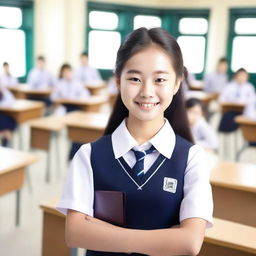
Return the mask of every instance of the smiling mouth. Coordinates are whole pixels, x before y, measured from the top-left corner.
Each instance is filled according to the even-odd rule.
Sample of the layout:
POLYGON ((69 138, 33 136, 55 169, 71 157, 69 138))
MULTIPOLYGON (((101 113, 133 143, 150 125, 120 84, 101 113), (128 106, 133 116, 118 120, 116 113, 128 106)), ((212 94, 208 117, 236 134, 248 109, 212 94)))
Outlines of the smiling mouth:
POLYGON ((145 109, 150 109, 154 107, 160 103, 161 102, 153 103, 146 103, 134 102, 142 108, 145 109))

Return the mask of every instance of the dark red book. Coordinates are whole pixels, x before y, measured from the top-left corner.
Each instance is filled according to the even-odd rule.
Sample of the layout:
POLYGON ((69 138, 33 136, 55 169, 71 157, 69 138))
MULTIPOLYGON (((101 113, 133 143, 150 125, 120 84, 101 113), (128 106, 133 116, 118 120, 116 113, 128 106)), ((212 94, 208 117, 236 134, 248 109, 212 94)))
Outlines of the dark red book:
POLYGON ((124 192, 116 191, 95 191, 94 202, 94 217, 115 225, 125 227, 126 224, 125 219, 125 194, 124 192))

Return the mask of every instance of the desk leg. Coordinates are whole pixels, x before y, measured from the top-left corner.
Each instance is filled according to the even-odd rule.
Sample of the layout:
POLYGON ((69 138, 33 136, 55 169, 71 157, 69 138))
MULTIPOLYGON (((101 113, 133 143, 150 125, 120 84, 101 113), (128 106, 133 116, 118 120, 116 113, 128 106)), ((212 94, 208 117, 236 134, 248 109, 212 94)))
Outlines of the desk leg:
POLYGON ((18 148, 21 150, 23 150, 24 145, 23 145, 22 130, 22 126, 23 125, 19 124, 17 130, 18 128, 18 138, 19 136, 18 140, 19 138, 18 148))
POLYGON ((54 132, 55 147, 56 149, 56 157, 55 155, 56 161, 55 160, 56 165, 56 169, 57 177, 60 177, 61 173, 61 170, 60 172, 61 168, 60 169, 61 165, 61 160, 60 153, 61 153, 59 148, 60 142, 60 133, 58 132, 54 132))
POLYGON ((19 190, 18 190, 16 192, 16 210, 15 223, 16 227, 19 226, 20 222, 20 195, 21 191, 19 190))
POLYGON ((70 256, 77 256, 78 252, 78 249, 76 248, 71 248, 70 251, 70 256))
POLYGON ((52 157, 54 149, 54 144, 57 144, 57 133, 55 132, 51 132, 49 138, 49 147, 47 155, 47 166, 46 175, 45 179, 47 183, 50 182, 50 174, 52 163, 52 157))

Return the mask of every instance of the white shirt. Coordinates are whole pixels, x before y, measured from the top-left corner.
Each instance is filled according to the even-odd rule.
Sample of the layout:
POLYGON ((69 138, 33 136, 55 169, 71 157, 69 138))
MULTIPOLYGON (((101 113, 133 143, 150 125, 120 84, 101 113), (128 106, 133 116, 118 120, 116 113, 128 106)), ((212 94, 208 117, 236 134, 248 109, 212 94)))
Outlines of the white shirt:
POLYGON ((243 114, 247 117, 251 119, 255 119, 256 121, 256 94, 255 97, 253 101, 249 101, 246 105, 244 109, 244 113, 243 114))
POLYGON ((90 94, 88 90, 80 83, 82 82, 73 79, 71 80, 60 79, 57 83, 52 93, 51 98, 52 100, 63 99, 84 99, 88 98, 90 94))
MULTIPOLYGON (((184 197, 181 204, 180 211, 180 221, 188 218, 197 217, 207 220, 207 227, 211 227, 213 222, 212 217, 213 205, 211 187, 209 181, 209 171, 205 151, 197 145, 193 145, 189 151, 187 166, 185 171, 184 184, 184 197)), ((91 148, 90 142, 82 146, 78 151, 73 159, 67 175, 66 181, 61 199, 57 206, 57 210, 67 215, 67 210, 71 209, 93 216, 93 205, 94 193, 93 172, 90 160, 91 148)), ((153 145, 158 152, 146 155, 144 165, 146 172, 160 153, 167 158, 170 159, 172 155, 175 144, 175 135, 172 128, 167 120, 158 133, 147 142, 140 146, 128 131, 124 120, 114 132, 111 137, 115 159, 117 159, 122 156, 129 166, 132 167, 136 161, 134 154, 130 149, 146 149, 153 145), (167 140, 170 144, 166 145, 167 140)), ((120 165, 120 171, 123 171, 121 167, 120 165)), ((134 183, 135 189, 137 188, 134 183)))
POLYGON ((17 85, 18 83, 17 78, 14 77, 10 75, 11 76, 5 75, 7 74, 2 74, 0 77, 0 83, 2 86, 13 87, 17 85))
POLYGON ((193 136, 196 143, 197 144, 207 149, 216 149, 218 146, 218 141, 216 133, 214 131, 206 121, 202 118, 199 121, 191 127, 192 133, 193 136))
POLYGON ((75 79, 79 80, 85 85, 95 85, 100 84, 103 82, 99 72, 98 70, 89 66, 81 66, 76 70, 74 75, 75 79))
POLYGON ((2 99, 0 99, 0 107, 10 107, 14 104, 16 100, 12 93, 6 88, 2 87, 0 87, 0 91, 2 91, 3 97, 2 95, 2 99))
POLYGON ((215 72, 208 74, 207 74, 204 80, 204 89, 207 93, 208 92, 220 93, 227 84, 228 82, 228 76, 226 73, 222 73, 215 72))
POLYGON ((48 71, 44 69, 42 70, 37 68, 33 68, 29 73, 27 82, 31 88, 36 89, 42 90, 44 89, 53 88, 56 82, 52 74, 48 71))
POLYGON ((223 89, 220 95, 219 100, 221 102, 234 102, 238 103, 245 104, 254 100, 255 96, 255 90, 252 84, 247 82, 248 83, 240 84, 236 83, 238 82, 232 81, 223 89))

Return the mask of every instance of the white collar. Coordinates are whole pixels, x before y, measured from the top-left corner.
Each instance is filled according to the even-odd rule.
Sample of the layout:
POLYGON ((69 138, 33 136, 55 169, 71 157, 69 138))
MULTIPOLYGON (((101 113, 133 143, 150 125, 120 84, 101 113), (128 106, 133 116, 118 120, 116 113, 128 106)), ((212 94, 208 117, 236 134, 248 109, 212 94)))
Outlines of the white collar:
POLYGON ((135 140, 127 129, 125 119, 124 119, 120 125, 116 129, 112 134, 111 138, 113 147, 114 154, 116 159, 124 155, 134 147, 144 148, 149 148, 149 145, 153 145, 158 152, 167 158, 170 159, 172 155, 176 140, 175 134, 168 120, 165 118, 165 123, 158 133, 154 136, 147 142, 142 145, 138 146, 137 140, 135 140))

